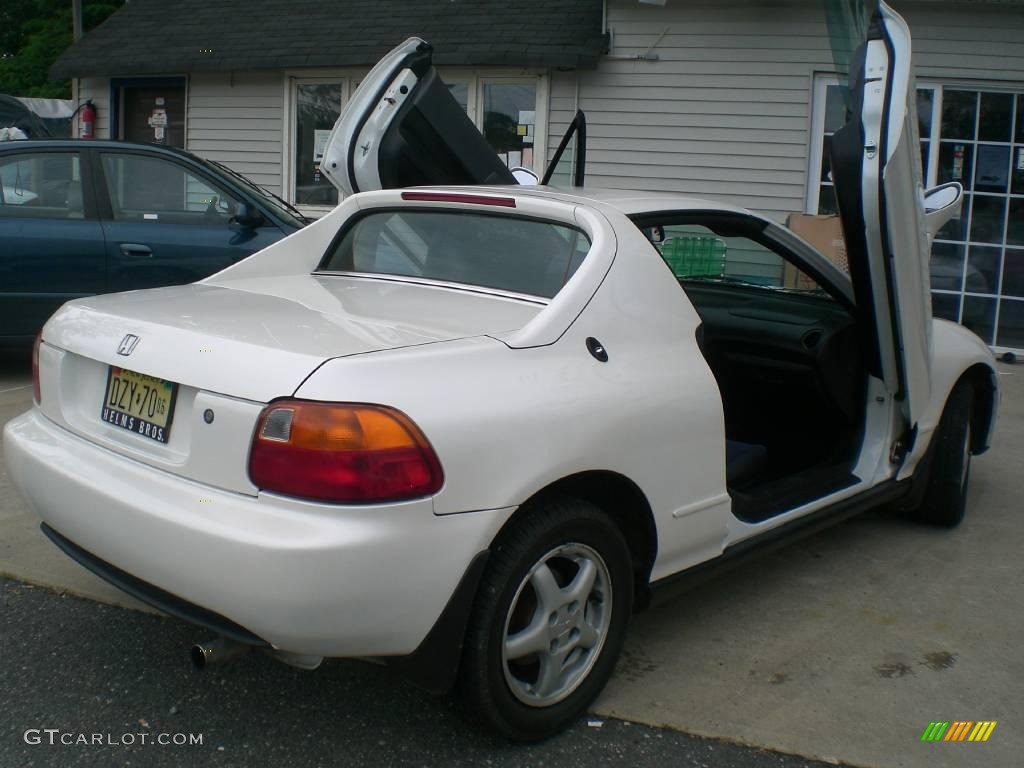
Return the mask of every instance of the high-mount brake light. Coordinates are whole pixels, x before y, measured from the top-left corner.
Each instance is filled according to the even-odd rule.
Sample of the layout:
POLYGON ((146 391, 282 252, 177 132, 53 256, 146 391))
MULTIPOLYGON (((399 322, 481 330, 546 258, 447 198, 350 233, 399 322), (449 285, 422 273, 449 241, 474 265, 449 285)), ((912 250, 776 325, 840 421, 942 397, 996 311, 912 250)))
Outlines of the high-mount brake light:
POLYGON ((264 409, 258 421, 250 452, 249 473, 252 483, 262 490, 305 499, 342 503, 382 503, 425 497, 436 493, 443 485, 443 472, 434 450, 417 426, 404 413, 381 405, 321 402, 287 399, 273 402, 264 409))
POLYGON ((451 193, 417 192, 408 191, 401 194, 402 200, 428 202, 449 202, 515 208, 516 204, 515 198, 474 194, 451 193))

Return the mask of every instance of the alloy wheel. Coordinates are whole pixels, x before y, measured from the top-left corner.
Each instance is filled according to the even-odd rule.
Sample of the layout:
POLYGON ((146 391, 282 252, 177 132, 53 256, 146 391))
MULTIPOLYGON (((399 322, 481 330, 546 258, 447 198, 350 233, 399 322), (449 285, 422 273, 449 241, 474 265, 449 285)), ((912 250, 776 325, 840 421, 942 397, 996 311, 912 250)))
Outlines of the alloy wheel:
POLYGON ((501 653, 505 679, 512 693, 523 703, 535 707, 549 706, 566 698, 584 681, 600 655, 608 633, 613 607, 611 581, 605 561, 592 547, 578 543, 568 543, 552 549, 537 561, 519 585, 506 616, 501 653))

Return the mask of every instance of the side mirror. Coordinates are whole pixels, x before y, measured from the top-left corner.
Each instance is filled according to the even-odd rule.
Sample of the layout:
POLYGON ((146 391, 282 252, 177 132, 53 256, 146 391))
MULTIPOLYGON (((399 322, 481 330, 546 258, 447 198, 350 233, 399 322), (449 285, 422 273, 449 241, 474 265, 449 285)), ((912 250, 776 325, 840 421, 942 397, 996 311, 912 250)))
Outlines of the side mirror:
POLYGON ((248 202, 243 202, 239 204, 236 214, 231 219, 231 223, 236 224, 242 228, 249 229, 256 228, 265 223, 265 218, 261 212, 248 202))
POLYGON ((666 238, 664 227, 660 225, 654 225, 656 226, 649 227, 643 230, 648 239, 654 244, 660 244, 664 242, 666 238))
POLYGON ((516 181, 520 185, 530 186, 539 184, 539 178, 536 173, 529 169, 517 166, 510 169, 516 181))
POLYGON ((960 213, 963 199, 963 186, 957 182, 950 182, 924 191, 925 220, 929 238, 934 238, 941 227, 960 213))

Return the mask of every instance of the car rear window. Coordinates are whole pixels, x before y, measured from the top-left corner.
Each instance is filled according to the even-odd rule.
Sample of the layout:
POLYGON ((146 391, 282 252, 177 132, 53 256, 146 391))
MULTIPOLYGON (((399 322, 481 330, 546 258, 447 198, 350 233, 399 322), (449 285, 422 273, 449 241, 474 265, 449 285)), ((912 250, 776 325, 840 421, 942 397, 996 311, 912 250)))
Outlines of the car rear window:
POLYGON ((466 212, 427 210, 387 210, 364 215, 351 225, 328 253, 319 270, 394 275, 459 283, 548 298, 553 298, 583 262, 591 244, 583 232, 567 225, 518 217, 466 212))

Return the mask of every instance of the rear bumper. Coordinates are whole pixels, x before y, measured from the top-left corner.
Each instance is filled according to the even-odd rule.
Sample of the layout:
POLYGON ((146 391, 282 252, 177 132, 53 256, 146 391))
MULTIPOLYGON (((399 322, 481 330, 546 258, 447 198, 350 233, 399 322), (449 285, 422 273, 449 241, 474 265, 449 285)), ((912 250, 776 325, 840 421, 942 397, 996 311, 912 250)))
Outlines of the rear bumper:
MULTIPOLYGON (((306 503, 265 494, 254 497, 218 490, 143 465, 78 438, 33 409, 9 422, 4 431, 5 455, 12 480, 44 522, 77 548, 101 563, 183 602, 187 608, 207 612, 283 651, 326 656, 392 656, 413 653, 437 621, 474 557, 486 548, 512 510, 494 510, 435 517, 430 500, 371 507, 344 507, 306 503)), ((210 625, 203 615, 165 609, 187 619, 210 625)))
POLYGON ((187 602, 182 599, 131 575, 101 560, 64 537, 45 523, 40 526, 43 533, 62 551, 81 565, 131 596, 164 612, 210 630, 219 636, 255 647, 269 647, 267 642, 222 616, 187 602))

